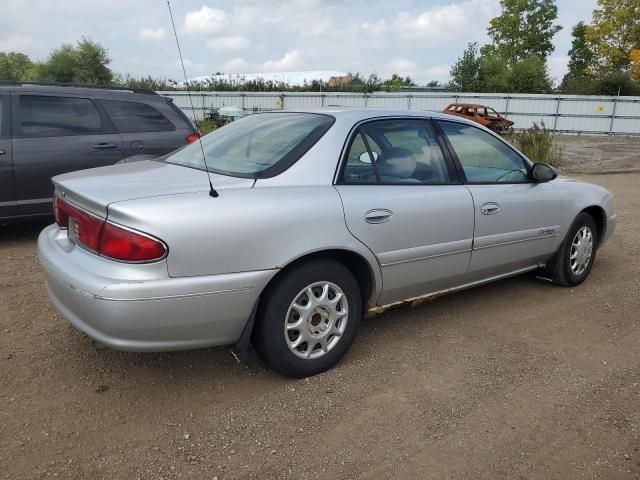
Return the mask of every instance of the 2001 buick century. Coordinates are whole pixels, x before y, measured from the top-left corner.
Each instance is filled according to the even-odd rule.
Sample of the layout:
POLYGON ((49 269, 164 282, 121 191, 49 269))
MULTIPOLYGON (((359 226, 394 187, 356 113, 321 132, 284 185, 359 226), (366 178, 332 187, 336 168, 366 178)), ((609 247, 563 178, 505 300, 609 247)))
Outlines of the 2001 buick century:
POLYGON ((589 274, 598 248, 611 236, 616 222, 611 193, 601 187, 558 176, 552 167, 534 164, 497 135, 466 120, 431 112, 338 109, 257 114, 233 123, 162 159, 86 170, 54 177, 56 223, 42 231, 37 245, 52 301, 73 325, 97 341, 118 350, 160 351, 230 344, 249 338, 270 367, 293 378, 315 374, 333 366, 348 350, 364 313, 534 270, 562 285, 579 285, 589 274))

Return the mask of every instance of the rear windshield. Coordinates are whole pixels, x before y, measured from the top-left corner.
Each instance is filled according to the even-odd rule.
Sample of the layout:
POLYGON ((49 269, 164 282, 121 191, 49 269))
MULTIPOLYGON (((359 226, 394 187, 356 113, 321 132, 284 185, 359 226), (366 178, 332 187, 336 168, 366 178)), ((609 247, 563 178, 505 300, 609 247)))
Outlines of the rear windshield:
POLYGON ((334 122, 334 118, 327 115, 307 113, 264 113, 249 116, 231 123, 218 129, 202 138, 202 149, 199 142, 195 142, 165 158, 166 162, 204 170, 203 151, 206 158, 206 165, 209 171, 226 175, 249 178, 265 178, 274 176, 287 169, 314 145, 326 132, 334 122))

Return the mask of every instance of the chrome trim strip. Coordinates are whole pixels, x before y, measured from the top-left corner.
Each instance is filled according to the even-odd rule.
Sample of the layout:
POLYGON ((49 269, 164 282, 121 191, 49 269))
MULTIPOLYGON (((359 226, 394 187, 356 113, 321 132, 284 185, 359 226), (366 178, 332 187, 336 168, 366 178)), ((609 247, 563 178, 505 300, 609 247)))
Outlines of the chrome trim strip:
POLYGON ((425 260, 452 255, 463 253, 467 253, 473 251, 470 249, 461 250, 450 252, 448 252, 421 257, 410 259, 402 260, 381 264, 381 267, 385 267, 414 262, 425 260))
POLYGON ((479 250, 491 248, 506 245, 542 239, 556 237, 558 236, 557 232, 556 234, 549 234, 536 237, 531 237, 523 239, 516 240, 504 242, 488 245, 476 247, 475 246, 474 250, 479 250))
POLYGON ((239 288, 193 293, 189 293, 165 296, 145 297, 129 299, 106 297, 95 295, 90 295, 97 300, 109 301, 128 302, 149 301, 173 299, 185 298, 203 296, 246 292, 253 290, 253 287, 237 287, 239 288))

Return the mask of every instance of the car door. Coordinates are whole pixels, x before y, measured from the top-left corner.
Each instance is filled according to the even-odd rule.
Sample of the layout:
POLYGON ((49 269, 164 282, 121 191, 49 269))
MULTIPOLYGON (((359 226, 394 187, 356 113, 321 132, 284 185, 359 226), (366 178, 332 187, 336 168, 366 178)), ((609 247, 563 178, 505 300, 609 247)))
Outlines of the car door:
POLYGON ((556 245, 562 216, 562 204, 559 193, 553 183, 536 183, 530 180, 529 164, 516 150, 496 136, 480 128, 463 123, 442 120, 437 122, 444 133, 467 186, 473 197, 475 209, 475 225, 473 249, 469 272, 469 276, 473 280, 527 268, 547 259, 553 252, 556 245))
POLYGON ((348 230, 375 254, 381 266, 384 288, 377 304, 387 304, 441 290, 461 283, 468 269, 473 231, 473 205, 470 193, 459 181, 452 163, 429 120, 414 117, 368 121, 358 126, 351 134, 336 186, 342 199, 348 230))
POLYGON ((17 205, 16 201, 13 177, 13 158, 11 134, 10 109, 10 95, 7 91, 6 93, 0 93, 0 218, 17 215, 17 205))
POLYGON ((184 131, 176 129, 175 125, 154 106, 140 102, 101 99, 100 102, 109 116, 116 129, 122 136, 125 148, 125 156, 130 156, 144 154, 161 156, 172 151, 185 144, 187 135, 184 131))
POLYGON ((53 94, 38 91, 12 94, 13 130, 13 152, 15 185, 18 207, 20 215, 50 213, 53 190, 51 178, 56 175, 72 171, 114 164, 123 158, 123 146, 121 136, 114 131, 108 119, 99 109, 91 98, 67 94, 53 94))

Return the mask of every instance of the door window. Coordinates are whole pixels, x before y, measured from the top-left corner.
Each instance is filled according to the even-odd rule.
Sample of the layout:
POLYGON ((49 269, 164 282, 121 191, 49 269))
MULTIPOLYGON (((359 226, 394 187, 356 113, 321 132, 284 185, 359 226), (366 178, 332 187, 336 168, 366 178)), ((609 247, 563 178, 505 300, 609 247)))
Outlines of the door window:
POLYGON ((528 181, 528 171, 523 158, 509 146, 492 135, 472 126, 459 123, 441 121, 439 124, 449 140, 461 164, 468 182, 473 183, 523 183, 528 181))
POLYGON ((25 137, 42 137, 97 134, 102 131, 100 114, 91 100, 83 98, 29 95, 20 95, 19 100, 20 111, 19 116, 21 134, 25 137))
POLYGON ((155 132, 175 130, 175 126, 161 113, 153 107, 147 104, 142 103, 106 100, 100 100, 119 133, 155 132))
POLYGON ((358 128, 352 140, 348 150, 343 179, 347 183, 413 184, 446 184, 451 183, 446 161, 430 125, 425 120, 399 119, 397 120, 373 121, 358 128))

